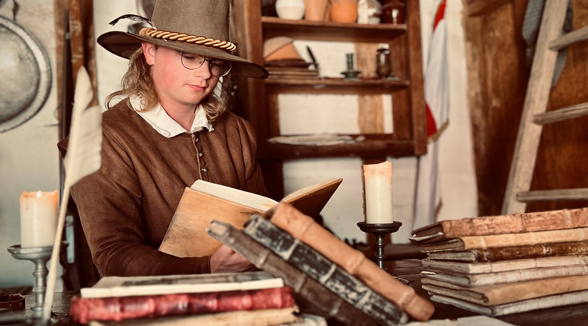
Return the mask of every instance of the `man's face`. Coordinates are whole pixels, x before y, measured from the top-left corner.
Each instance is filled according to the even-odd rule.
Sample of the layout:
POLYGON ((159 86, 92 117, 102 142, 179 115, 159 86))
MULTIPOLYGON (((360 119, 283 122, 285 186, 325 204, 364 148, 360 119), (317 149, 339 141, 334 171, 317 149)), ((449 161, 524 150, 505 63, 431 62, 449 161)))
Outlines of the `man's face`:
POLYGON ((161 104, 164 108, 172 106, 176 107, 179 105, 188 107, 192 109, 211 93, 216 86, 219 78, 211 75, 208 61, 204 62, 201 67, 194 70, 189 70, 182 65, 180 52, 166 47, 158 47, 149 43, 143 43, 143 49, 146 61, 151 67, 151 73, 161 104))

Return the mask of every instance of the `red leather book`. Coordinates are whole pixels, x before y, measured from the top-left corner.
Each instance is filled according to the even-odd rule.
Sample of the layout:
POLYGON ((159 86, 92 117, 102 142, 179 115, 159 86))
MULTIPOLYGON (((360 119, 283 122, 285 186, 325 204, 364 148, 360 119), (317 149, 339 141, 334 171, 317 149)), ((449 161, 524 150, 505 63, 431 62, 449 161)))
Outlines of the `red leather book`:
POLYGON ((139 318, 180 315, 202 314, 244 310, 277 309, 295 306, 291 288, 287 287, 269 289, 187 294, 174 294, 154 296, 117 297, 105 298, 88 298, 74 297, 71 302, 70 313, 70 320, 74 323, 86 324, 90 321, 118 321, 139 318))

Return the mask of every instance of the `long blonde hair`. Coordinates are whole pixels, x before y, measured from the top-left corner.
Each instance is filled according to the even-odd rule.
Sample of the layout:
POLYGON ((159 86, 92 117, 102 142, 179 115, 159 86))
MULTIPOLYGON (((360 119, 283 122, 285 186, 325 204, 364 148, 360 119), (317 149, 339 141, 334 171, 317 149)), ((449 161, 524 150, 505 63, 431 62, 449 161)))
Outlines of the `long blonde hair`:
MULTIPOLYGON (((129 60, 129 67, 122 79, 121 84, 122 89, 111 94, 107 97, 106 102, 107 109, 109 109, 119 102, 114 99, 120 96, 125 97, 133 95, 140 96, 142 100, 143 111, 147 111, 151 110, 159 103, 159 99, 154 82, 150 74, 150 70, 151 66, 145 60, 142 47, 141 47, 133 53, 129 60)), ((206 112, 207 118, 211 123, 221 116, 226 110, 226 105, 225 103, 227 95, 223 87, 220 87, 221 91, 220 97, 213 92, 200 102, 206 112)))

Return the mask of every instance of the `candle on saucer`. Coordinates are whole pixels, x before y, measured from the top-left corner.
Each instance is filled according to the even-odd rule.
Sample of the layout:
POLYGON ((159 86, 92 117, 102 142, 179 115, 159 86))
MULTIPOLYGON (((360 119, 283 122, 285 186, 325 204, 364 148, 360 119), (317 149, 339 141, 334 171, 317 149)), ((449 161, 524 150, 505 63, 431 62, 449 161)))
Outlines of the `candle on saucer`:
POLYGON ((48 192, 36 191, 38 192, 23 192, 20 197, 21 234, 21 248, 32 247, 53 246, 56 232, 58 216, 58 191, 48 192))
POLYGON ((392 200, 392 163, 387 161, 377 164, 363 165, 364 193, 365 215, 365 222, 375 224, 393 223, 392 200))

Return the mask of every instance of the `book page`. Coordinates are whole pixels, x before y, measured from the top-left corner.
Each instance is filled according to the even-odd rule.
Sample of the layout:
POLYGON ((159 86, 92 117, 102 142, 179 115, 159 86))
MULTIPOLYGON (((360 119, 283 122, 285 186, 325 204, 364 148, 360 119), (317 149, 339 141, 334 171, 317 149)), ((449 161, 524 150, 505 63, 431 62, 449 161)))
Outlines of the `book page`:
POLYGON ((197 180, 190 188, 193 190, 202 192, 217 197, 262 211, 265 211, 277 204, 275 200, 259 195, 233 188, 201 180, 197 180))
POLYGON ((316 189, 324 188, 324 187, 333 183, 339 183, 343 180, 341 179, 331 178, 316 184, 312 185, 311 185, 296 191, 288 195, 282 199, 283 202, 287 202, 290 203, 294 201, 298 198, 306 194, 311 193, 316 189))

